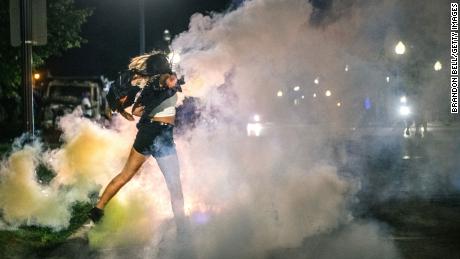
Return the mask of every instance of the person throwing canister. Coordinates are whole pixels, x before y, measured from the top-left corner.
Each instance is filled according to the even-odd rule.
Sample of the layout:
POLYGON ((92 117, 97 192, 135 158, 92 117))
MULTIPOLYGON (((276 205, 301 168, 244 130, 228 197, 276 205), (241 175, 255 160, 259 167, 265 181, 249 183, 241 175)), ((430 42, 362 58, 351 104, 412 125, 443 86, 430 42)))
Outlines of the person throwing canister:
POLYGON ((178 233, 186 231, 188 224, 184 211, 184 201, 180 177, 179 163, 173 138, 173 129, 175 120, 177 93, 181 91, 180 85, 176 76, 172 71, 167 56, 161 53, 150 53, 133 58, 128 66, 133 75, 130 81, 132 86, 139 86, 142 90, 135 102, 132 109, 132 114, 141 118, 137 125, 138 131, 128 158, 121 172, 112 179, 103 192, 95 207, 91 209, 88 215, 91 220, 96 223, 100 221, 104 214, 103 209, 113 196, 136 174, 143 163, 147 160, 150 155, 155 158, 160 169, 164 176, 170 194, 172 209, 178 233))

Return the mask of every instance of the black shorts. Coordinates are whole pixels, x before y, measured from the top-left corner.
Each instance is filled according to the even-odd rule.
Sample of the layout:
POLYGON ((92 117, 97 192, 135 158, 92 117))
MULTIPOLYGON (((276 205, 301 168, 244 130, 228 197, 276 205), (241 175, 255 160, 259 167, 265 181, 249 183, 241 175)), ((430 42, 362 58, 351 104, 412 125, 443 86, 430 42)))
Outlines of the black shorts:
POLYGON ((173 138, 173 125, 151 122, 153 123, 146 123, 138 124, 138 131, 134 142, 133 147, 136 151, 144 155, 151 155, 155 157, 160 157, 170 155, 176 153, 175 144, 173 138))

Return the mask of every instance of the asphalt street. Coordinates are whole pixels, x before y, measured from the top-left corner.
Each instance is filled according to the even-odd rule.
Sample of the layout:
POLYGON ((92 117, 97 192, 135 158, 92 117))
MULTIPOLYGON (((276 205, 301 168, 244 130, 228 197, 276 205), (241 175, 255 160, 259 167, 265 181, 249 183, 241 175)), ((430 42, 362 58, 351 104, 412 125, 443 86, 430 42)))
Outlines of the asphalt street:
MULTIPOLYGON (((246 148, 253 149, 253 154, 257 157, 258 150, 278 139, 280 135, 290 135, 279 144, 281 149, 297 150, 285 164, 279 164, 280 169, 288 164, 304 164, 306 159, 313 161, 324 160, 335 165, 340 176, 356 183, 359 187, 350 206, 350 210, 353 218, 352 222, 324 232, 306 237, 300 246, 270 250, 264 257, 272 258, 385 258, 379 252, 361 249, 361 244, 343 242, 337 245, 337 240, 348 240, 350 236, 356 236, 365 243, 366 235, 360 230, 371 223, 386 231, 379 242, 391 244, 397 258, 460 258, 460 216, 460 162, 458 155, 460 151, 460 124, 448 125, 429 123, 428 132, 416 137, 412 128, 410 136, 404 135, 403 128, 368 128, 343 130, 340 134, 329 132, 320 134, 324 137, 313 146, 319 150, 309 151, 303 149, 304 142, 313 142, 317 133, 315 129, 298 126, 285 129, 277 135, 275 130, 269 135, 244 139, 246 148)), ((66 258, 70 255, 76 255, 72 258, 102 258, 109 252, 113 258, 122 258, 135 255, 142 259, 138 252, 145 247, 127 247, 113 248, 109 251, 103 251, 91 249, 83 231, 82 235, 75 235, 64 243, 36 257, 57 258, 66 258)), ((158 251, 158 258, 169 258, 158 251)), ((190 253, 180 258, 193 258, 190 253)))

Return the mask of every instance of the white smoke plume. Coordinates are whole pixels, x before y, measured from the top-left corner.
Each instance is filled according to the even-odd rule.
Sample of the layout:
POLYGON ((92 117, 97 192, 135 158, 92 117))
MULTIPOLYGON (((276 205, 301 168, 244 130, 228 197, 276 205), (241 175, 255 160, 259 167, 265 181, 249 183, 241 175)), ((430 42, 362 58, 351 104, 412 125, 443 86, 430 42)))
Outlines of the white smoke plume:
MULTIPOLYGON (((357 70, 367 66, 366 60, 354 57, 372 53, 372 44, 367 42, 355 46, 360 28, 365 21, 358 13, 349 20, 343 20, 324 29, 319 29, 309 25, 308 20, 311 13, 311 7, 307 1, 268 1, 257 0, 245 2, 242 7, 225 15, 216 14, 211 16, 196 14, 191 18, 190 29, 174 40, 172 48, 181 53, 181 68, 187 77, 189 83, 185 89, 189 95, 203 96, 214 87, 224 84, 226 75, 232 71, 232 86, 240 100, 240 106, 244 109, 254 109, 256 99, 258 108, 275 112, 278 107, 273 108, 273 98, 279 89, 286 90, 298 84, 307 94, 314 93, 314 79, 319 77, 320 85, 329 87, 337 99, 349 89, 350 82, 344 83, 346 75, 342 72, 348 61, 351 70, 357 70)), ((366 72, 380 75, 378 69, 370 69, 366 72)), ((361 90, 355 85, 353 91, 357 93, 361 90)), ((324 92, 326 88, 317 89, 324 92)), ((372 75, 365 78, 376 78, 372 75)))

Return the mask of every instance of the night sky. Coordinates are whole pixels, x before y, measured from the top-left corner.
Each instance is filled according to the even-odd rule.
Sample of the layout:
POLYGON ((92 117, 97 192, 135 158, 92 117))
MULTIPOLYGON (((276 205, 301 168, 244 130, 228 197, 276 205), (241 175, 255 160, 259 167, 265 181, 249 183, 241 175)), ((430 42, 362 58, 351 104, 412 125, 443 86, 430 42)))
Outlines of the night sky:
MULTIPOLYGON (((93 8, 93 14, 82 28, 82 35, 88 42, 80 48, 68 50, 60 57, 51 57, 45 65, 52 75, 83 76, 103 75, 113 78, 119 70, 126 68, 130 58, 139 54, 139 8, 138 1, 134 0, 76 0, 76 6, 93 8)), ((187 29, 191 15, 198 12, 207 13, 215 11, 220 12, 229 9, 232 2, 240 2, 232 0, 145 0, 145 15, 146 51, 165 46, 162 38, 164 29, 169 29, 173 36, 187 29)))

